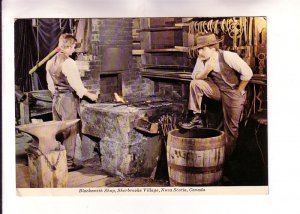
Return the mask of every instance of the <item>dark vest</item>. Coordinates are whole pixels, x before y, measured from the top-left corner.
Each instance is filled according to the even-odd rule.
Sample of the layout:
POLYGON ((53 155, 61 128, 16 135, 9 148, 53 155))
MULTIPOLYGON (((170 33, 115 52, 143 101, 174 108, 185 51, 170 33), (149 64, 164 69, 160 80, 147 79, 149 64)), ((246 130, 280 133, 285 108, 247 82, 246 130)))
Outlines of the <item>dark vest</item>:
POLYGON ((62 73, 62 64, 68 57, 61 53, 59 53, 55 55, 52 60, 52 64, 50 65, 49 72, 52 78, 56 89, 59 90, 67 91, 68 90, 73 92, 74 91, 70 85, 68 81, 66 76, 62 73))
POLYGON ((211 75, 210 75, 213 80, 217 85, 221 84, 222 79, 230 88, 236 88, 239 84, 240 82, 238 73, 227 64, 224 59, 223 51, 221 50, 219 50, 219 57, 220 73, 215 72, 211 72, 211 75), (220 79, 221 76, 221 81, 220 79))

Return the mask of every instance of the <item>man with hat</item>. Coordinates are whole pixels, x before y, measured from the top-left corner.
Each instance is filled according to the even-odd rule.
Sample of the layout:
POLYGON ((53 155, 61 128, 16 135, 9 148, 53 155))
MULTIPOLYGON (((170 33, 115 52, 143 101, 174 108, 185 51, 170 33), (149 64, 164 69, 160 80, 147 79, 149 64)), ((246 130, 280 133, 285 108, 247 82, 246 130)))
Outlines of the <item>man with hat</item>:
MULTIPOLYGON (((53 119, 58 121, 65 120, 77 119, 80 112, 79 109, 79 98, 86 97, 93 101, 97 101, 99 93, 91 93, 83 85, 78 68, 75 61, 69 57, 75 52, 76 38, 70 34, 62 34, 60 37, 58 46, 60 51, 48 61, 46 65, 48 90, 49 89, 53 96, 52 109, 53 119)), ((74 160, 76 141, 76 136, 78 132, 78 128, 76 126, 71 128, 63 133, 64 138, 63 143, 66 149, 67 155, 67 159, 68 171, 73 171, 82 168, 82 165, 75 164, 74 160)))
POLYGON ((219 44, 223 39, 217 39, 214 34, 207 34, 198 38, 198 45, 190 49, 198 52, 198 56, 192 75, 192 80, 190 84, 190 91, 188 109, 193 112, 193 117, 189 122, 178 124, 185 129, 190 129, 196 126, 202 126, 202 119, 201 105, 203 96, 222 102, 224 121, 224 129, 226 137, 226 156, 228 157, 232 152, 235 147, 235 142, 238 136, 238 127, 241 114, 242 113, 246 96, 245 88, 253 74, 251 69, 246 62, 235 53, 234 52, 219 50, 219 44))

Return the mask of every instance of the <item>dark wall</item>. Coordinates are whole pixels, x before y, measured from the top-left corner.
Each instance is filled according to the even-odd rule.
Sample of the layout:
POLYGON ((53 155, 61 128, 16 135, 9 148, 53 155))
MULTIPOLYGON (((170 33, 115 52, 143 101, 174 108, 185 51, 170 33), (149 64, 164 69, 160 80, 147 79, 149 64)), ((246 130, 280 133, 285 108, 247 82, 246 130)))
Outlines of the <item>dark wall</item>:
POLYGON ((17 19, 14 26, 15 32, 15 84, 19 86, 22 91, 29 91, 36 90, 47 89, 46 77, 45 64, 36 70, 36 72, 31 75, 28 74, 29 70, 34 66, 52 51, 56 47, 58 43, 58 39, 61 33, 71 32, 70 24, 73 20, 63 19, 17 19))

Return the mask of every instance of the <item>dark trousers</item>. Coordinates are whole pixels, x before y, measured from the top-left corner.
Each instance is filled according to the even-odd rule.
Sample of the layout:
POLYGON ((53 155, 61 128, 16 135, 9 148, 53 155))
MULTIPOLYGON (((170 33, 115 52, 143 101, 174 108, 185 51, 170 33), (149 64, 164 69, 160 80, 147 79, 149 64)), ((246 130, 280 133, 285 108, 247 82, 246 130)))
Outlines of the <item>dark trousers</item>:
MULTIPOLYGON (((55 92, 52 105, 53 120, 60 121, 69 120, 78 118, 79 106, 79 98, 71 92, 61 93, 55 92)), ((68 166, 72 165, 74 162, 75 151, 77 134, 79 130, 77 125, 75 125, 62 133, 64 138, 63 143, 66 149, 68 166)))
POLYGON ((226 83, 220 83, 225 85, 221 88, 219 84, 218 85, 212 81, 208 80, 192 80, 190 84, 190 89, 189 104, 188 108, 196 113, 201 113, 201 106, 203 95, 207 96, 209 98, 220 101, 222 102, 224 119, 224 130, 226 138, 225 150, 226 152, 226 157, 229 157, 233 151, 235 147, 236 140, 238 136, 238 127, 243 109, 246 95, 242 95, 237 89, 233 89, 228 86, 225 86, 226 83))

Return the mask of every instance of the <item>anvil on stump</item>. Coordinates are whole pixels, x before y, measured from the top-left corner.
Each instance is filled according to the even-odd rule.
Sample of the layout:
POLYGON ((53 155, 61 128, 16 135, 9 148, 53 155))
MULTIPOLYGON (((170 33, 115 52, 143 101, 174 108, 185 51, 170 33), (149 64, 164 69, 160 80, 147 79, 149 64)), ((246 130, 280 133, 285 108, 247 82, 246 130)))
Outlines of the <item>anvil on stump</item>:
POLYGON ((68 171, 67 162, 66 151, 64 147, 60 142, 56 141, 56 135, 62 132, 75 125, 80 119, 74 119, 76 120, 56 121, 51 121, 39 123, 22 125, 15 127, 19 130, 27 133, 32 136, 34 140, 27 150, 29 167, 30 181, 30 187, 41 188, 66 187, 68 178, 68 171))

